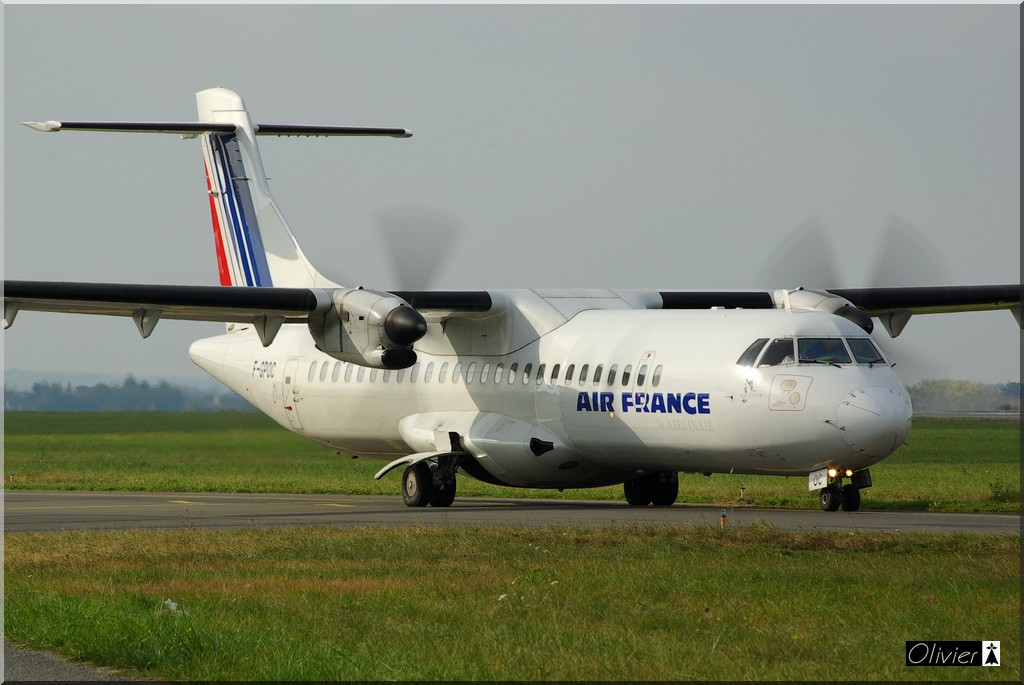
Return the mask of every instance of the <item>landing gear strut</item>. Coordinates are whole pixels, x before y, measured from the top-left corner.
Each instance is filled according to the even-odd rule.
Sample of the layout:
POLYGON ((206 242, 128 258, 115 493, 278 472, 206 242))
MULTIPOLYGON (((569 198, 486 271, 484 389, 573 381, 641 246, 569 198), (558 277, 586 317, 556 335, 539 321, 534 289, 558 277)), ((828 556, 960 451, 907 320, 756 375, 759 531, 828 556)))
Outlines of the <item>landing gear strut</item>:
POLYGON ((404 503, 410 507, 424 507, 428 505, 435 507, 449 507, 453 503, 457 490, 456 475, 458 460, 458 455, 443 455, 438 457, 437 464, 432 465, 425 461, 420 461, 405 468, 402 481, 402 494, 404 503))
POLYGON ((678 496, 678 474, 674 472, 656 472, 624 483, 624 491, 627 502, 634 506, 646 506, 652 503, 656 506, 671 506, 676 500, 678 496))
POLYGON ((838 474, 834 477, 830 476, 828 485, 820 490, 820 503, 823 511, 836 511, 841 508, 845 511, 858 511, 861 505, 861 489, 871 486, 871 479, 869 470, 865 469, 850 475, 851 482, 845 485, 842 484, 843 476, 838 474))

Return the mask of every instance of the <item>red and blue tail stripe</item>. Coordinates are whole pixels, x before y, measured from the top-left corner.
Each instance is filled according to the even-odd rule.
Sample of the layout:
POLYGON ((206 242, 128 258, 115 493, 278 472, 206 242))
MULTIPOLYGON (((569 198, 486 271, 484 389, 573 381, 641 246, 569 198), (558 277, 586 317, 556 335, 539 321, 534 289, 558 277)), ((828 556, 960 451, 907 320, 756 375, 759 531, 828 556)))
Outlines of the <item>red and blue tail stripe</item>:
POLYGON ((269 287, 273 285, 251 192, 249 186, 250 181, 236 133, 211 133, 204 136, 204 156, 207 161, 207 177, 221 285, 269 287))

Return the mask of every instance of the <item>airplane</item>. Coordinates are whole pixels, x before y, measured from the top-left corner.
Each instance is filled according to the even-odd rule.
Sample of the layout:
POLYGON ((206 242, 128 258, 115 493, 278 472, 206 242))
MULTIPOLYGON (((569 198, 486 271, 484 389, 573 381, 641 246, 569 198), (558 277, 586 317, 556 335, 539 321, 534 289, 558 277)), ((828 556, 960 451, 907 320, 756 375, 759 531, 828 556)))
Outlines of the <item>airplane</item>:
POLYGON ((622 484, 629 506, 671 506, 679 496, 679 473, 804 476, 825 511, 860 509, 862 489, 872 486, 870 467, 893 453, 907 438, 913 409, 906 389, 871 335, 877 317, 893 338, 918 314, 1009 309, 1021 326, 1021 285, 833 289, 713 290, 518 289, 463 291, 391 291, 334 283, 308 261, 271 193, 257 144, 257 136, 412 136, 403 128, 254 124, 240 95, 220 86, 197 92, 198 122, 25 122, 43 132, 84 131, 176 134, 201 141, 220 286, 5 281, 4 328, 23 310, 131 317, 145 339, 163 318, 225 322, 226 333, 192 342, 188 354, 196 364, 287 429, 337 451, 386 460, 376 479, 402 467, 401 492, 406 506, 447 508, 454 502, 459 475, 502 486, 549 489, 586 488, 622 484))

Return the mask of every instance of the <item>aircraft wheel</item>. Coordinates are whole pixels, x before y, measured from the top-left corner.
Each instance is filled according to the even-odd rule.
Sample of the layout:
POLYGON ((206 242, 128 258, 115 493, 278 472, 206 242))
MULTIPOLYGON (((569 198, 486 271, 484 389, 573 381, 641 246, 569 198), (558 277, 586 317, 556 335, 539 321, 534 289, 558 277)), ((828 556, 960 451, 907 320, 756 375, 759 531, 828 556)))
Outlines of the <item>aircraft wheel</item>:
POLYGON ((452 505, 456 495, 456 482, 453 477, 450 483, 444 488, 434 488, 429 501, 430 506, 435 507, 448 507, 452 505))
POLYGON ((424 507, 430 502, 432 491, 432 475, 427 463, 421 461, 406 467, 402 482, 402 494, 404 503, 410 507, 424 507))
POLYGON ((861 504, 861 495, 860 490, 851 484, 842 487, 842 509, 845 511, 858 511, 861 504))
POLYGON ((832 484, 820 490, 820 498, 821 506, 824 511, 835 511, 839 509, 841 502, 841 491, 838 485, 832 484))
POLYGON ((672 506, 675 502, 678 496, 679 489, 678 474, 674 472, 664 472, 659 474, 653 481, 652 496, 652 503, 656 506, 672 506))
POLYGON ((624 494, 629 505, 636 506, 647 506, 652 502, 653 496, 651 481, 646 478, 638 478, 624 483, 624 494))

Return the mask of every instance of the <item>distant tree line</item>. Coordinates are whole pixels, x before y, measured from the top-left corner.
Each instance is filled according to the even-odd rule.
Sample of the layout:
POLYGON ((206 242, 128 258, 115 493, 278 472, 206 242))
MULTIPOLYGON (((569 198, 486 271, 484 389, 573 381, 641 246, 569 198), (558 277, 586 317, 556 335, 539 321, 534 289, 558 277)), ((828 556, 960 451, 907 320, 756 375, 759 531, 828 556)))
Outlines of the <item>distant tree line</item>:
POLYGON ((1011 382, 1003 384, 984 384, 961 380, 925 380, 908 388, 915 411, 927 410, 938 411, 1020 411, 1021 387, 1020 382, 1011 382))
POLYGON ((34 383, 31 390, 16 390, 4 388, 4 411, 55 411, 65 412, 88 411, 164 411, 173 412, 239 410, 252 410, 253 406, 234 392, 226 389, 222 394, 174 385, 162 381, 154 385, 128 376, 122 385, 111 385, 100 383, 91 386, 44 382, 34 383))

